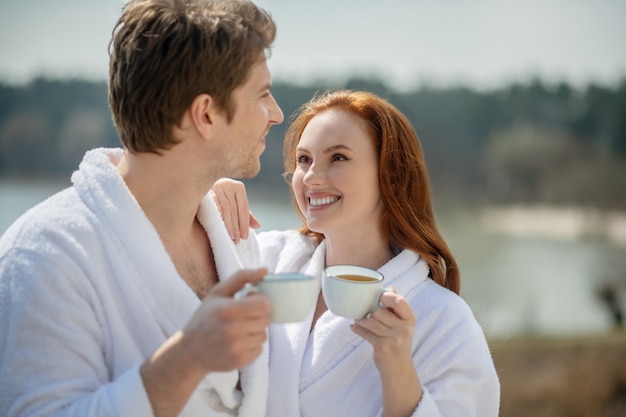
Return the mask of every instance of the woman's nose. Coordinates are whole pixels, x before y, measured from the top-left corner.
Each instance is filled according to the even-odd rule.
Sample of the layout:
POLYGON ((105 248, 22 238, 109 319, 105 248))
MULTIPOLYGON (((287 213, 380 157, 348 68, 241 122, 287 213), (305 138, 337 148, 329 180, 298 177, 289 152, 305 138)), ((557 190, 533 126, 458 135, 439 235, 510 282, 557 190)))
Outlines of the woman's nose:
POLYGON ((303 178, 304 184, 310 187, 313 186, 318 186, 324 183, 324 176, 321 168, 314 163, 309 166, 309 168, 303 178))

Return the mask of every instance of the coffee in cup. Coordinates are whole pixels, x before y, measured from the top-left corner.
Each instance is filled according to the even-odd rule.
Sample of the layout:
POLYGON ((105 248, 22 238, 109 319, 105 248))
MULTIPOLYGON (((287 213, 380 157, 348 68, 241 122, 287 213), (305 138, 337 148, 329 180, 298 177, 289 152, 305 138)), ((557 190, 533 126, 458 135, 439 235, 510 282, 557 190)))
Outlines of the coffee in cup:
POLYGON ((334 265, 325 268, 322 283, 322 291, 325 302, 330 311, 336 315, 347 318, 358 319, 366 317, 379 307, 380 297, 385 290, 383 286, 384 276, 377 271, 369 268, 352 265, 334 265))
POLYGON ((234 299, 241 299, 245 297, 249 294, 259 292, 265 294, 269 298, 271 305, 270 320, 274 323, 285 323, 303 321, 319 296, 319 288, 317 280, 312 276, 296 273, 278 273, 276 274, 268 274, 260 281, 256 283, 248 283, 234 295, 234 299))

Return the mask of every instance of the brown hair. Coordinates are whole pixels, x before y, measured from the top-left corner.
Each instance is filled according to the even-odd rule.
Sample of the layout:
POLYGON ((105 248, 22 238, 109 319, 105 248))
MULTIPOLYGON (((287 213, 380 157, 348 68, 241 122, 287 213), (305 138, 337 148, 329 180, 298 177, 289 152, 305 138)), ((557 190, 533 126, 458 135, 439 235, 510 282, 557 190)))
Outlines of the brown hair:
MULTIPOLYGON (((296 167, 295 151, 305 127, 314 116, 329 109, 336 108, 354 114, 366 122, 371 136, 374 140, 379 161, 378 174, 381 197, 384 207, 381 222, 382 230, 391 246, 413 250, 425 259, 429 266, 434 281, 458 294, 460 290, 460 274, 457 263, 437 227, 432 207, 428 174, 419 139, 408 119, 393 105, 372 93, 343 90, 319 94, 301 107, 287 130, 284 143, 285 176, 290 178, 296 167)), ((324 236, 307 228, 304 217, 295 204, 299 216, 304 222, 301 232, 315 238, 319 243, 324 236)))
POLYGON ((113 119, 123 144, 132 152, 156 152, 170 147, 178 141, 172 135, 172 130, 197 96, 204 93, 210 95, 231 121, 234 111, 231 96, 232 92, 246 81, 251 68, 269 49, 275 38, 276 27, 269 14, 248 0, 131 0, 125 6, 115 28, 109 46, 110 62, 108 97, 113 119))

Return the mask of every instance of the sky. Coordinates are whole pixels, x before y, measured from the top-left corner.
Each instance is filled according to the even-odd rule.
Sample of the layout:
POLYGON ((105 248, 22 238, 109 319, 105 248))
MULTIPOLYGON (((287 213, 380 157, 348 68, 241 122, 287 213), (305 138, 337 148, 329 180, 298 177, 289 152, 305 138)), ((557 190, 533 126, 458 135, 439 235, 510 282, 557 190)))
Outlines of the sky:
MULTIPOLYGON (((274 79, 305 84, 318 80, 341 81, 353 76, 373 77, 400 91, 423 85, 440 86, 463 85, 481 89, 495 88, 511 82, 525 82, 538 77, 549 83, 564 81, 582 87, 591 82, 609 86, 616 85, 626 78, 626 0, 284 0, 256 0, 257 4, 269 11, 277 22, 278 34, 269 63, 274 79)), ((0 0, 0 80, 13 83, 27 82, 38 75, 106 80, 108 67, 107 47, 111 32, 125 0, 0 0)))

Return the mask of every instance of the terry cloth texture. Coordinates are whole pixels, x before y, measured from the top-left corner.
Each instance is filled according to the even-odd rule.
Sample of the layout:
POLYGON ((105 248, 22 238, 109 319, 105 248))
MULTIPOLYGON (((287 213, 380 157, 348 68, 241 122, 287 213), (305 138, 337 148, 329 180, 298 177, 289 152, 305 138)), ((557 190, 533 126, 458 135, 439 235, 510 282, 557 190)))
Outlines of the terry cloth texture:
MULTIPOLYGON (((116 416, 151 417, 153 413, 139 373, 139 366, 170 336, 184 327, 200 304, 199 300, 178 274, 155 229, 139 206, 115 168, 122 155, 122 149, 97 149, 88 152, 72 177, 73 186, 55 195, 28 211, 9 228, 0 242, 0 416, 116 416)), ((243 398, 235 387, 239 378, 238 371, 208 374, 189 401, 180 416, 262 416, 266 401, 267 379, 267 346, 259 360, 242 371, 243 398), (258 377, 253 376, 259 367, 263 370, 258 377)), ((208 231, 220 278, 227 278, 243 267, 258 265, 259 261, 253 239, 240 245, 236 252, 212 199, 206 196, 198 213, 199 220, 208 231)))
MULTIPOLYGON (((428 278, 429 268, 425 261, 412 251, 404 250, 379 269, 387 286, 392 286, 409 301, 417 320, 413 335, 412 352, 413 362, 421 381, 424 393, 413 417, 494 417, 498 415, 500 392, 499 382, 484 334, 468 306, 462 298, 428 278)), ((357 415, 361 417, 382 415, 382 393, 379 376, 373 360, 373 351, 370 344, 349 329, 352 320, 340 317, 326 310, 311 331, 313 308, 304 322, 270 325, 269 391, 267 416, 287 416, 320 417, 357 415)), ((315 249, 307 237, 294 231, 260 233, 257 237, 264 264, 276 272, 301 272, 321 278, 325 262, 325 242, 315 249)))

